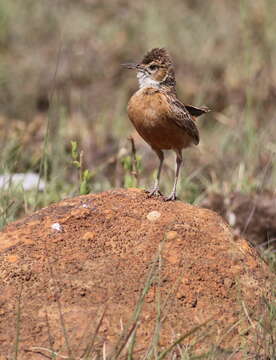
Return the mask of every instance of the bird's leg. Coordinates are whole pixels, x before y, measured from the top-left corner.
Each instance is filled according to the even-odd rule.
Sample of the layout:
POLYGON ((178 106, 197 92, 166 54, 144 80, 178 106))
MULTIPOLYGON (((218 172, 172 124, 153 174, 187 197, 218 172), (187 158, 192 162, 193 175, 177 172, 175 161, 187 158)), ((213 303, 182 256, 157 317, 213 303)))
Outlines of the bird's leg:
POLYGON ((172 192, 169 196, 165 198, 165 201, 171 201, 176 200, 176 189, 179 176, 179 174, 182 162, 183 162, 182 155, 182 154, 181 150, 175 150, 176 154, 176 168, 175 175, 174 184, 172 192))
POLYGON ((160 191, 159 184, 160 177, 163 163, 164 159, 164 155, 162 151, 154 149, 160 161, 157 175, 153 189, 147 192, 149 193, 148 196, 151 197, 155 195, 162 195, 160 191))

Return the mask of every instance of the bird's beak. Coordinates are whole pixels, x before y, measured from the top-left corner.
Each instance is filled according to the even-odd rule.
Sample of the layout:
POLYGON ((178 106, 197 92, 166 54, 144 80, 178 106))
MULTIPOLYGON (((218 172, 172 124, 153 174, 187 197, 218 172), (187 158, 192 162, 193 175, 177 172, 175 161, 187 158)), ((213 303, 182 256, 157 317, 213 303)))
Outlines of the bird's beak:
POLYGON ((131 63, 124 63, 126 64, 122 64, 120 65, 128 69, 134 69, 138 70, 140 69, 140 65, 139 64, 131 63))

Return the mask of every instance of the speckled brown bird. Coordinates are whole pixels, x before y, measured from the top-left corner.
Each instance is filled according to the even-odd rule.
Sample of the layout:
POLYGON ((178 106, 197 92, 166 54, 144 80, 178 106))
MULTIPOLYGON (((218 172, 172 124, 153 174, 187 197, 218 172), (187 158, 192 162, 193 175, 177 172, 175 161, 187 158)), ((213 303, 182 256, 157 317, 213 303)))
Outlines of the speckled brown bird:
POLYGON ((182 162, 182 149, 199 143, 199 133, 195 123, 195 117, 199 116, 209 111, 207 108, 201 108, 185 105, 177 99, 176 92, 176 83, 174 69, 172 60, 166 49, 162 48, 154 48, 146 54, 141 62, 137 64, 123 64, 127 69, 136 69, 139 85, 139 89, 131 98, 128 104, 128 116, 131 121, 142 138, 149 144, 159 157, 160 162, 156 180, 153 189, 149 192, 149 196, 160 194, 159 182, 164 158, 163 150, 172 149, 176 154, 176 169, 174 183, 172 193, 164 200, 175 200, 177 183, 182 162))

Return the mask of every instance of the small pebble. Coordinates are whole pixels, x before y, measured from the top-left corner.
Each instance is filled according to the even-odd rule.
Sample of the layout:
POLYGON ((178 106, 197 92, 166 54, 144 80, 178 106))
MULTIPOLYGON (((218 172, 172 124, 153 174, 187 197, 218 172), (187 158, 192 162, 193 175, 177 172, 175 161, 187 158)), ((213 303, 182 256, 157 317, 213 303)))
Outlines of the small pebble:
POLYGON ((157 211, 150 211, 152 212, 148 213, 147 218, 149 221, 156 221, 161 215, 161 213, 157 211))
POLYGON ((59 223, 55 223, 51 225, 52 230, 59 231, 57 232, 62 232, 63 231, 62 227, 59 223))
POLYGON ((169 240, 173 240, 177 238, 178 237, 178 233, 175 231, 170 231, 166 233, 166 239, 169 240))

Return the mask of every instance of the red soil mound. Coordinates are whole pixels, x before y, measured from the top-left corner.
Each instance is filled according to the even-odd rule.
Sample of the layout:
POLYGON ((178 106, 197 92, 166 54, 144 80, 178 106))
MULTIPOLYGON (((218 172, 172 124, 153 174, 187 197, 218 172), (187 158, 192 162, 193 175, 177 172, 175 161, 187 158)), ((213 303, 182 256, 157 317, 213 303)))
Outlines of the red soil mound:
MULTIPOLYGON (((9 225, 0 235, 0 269, 1 277, 0 300, 0 346, 2 356, 13 353, 17 327, 16 321, 20 297, 20 328, 19 359, 40 359, 39 355, 25 351, 35 346, 50 349, 66 354, 68 349, 65 345, 67 340, 73 356, 79 358, 92 336, 105 307, 105 313, 93 347, 101 350, 104 342, 107 353, 111 350, 131 319, 141 292, 151 271, 152 275, 137 326, 137 339, 134 351, 138 359, 142 351, 147 348, 153 335, 157 316, 157 299, 161 301, 162 328, 159 343, 161 347, 169 344, 178 336, 211 318, 210 322, 184 341, 190 344, 193 338, 201 350, 206 349, 208 344, 215 344, 221 348, 237 348, 240 344, 240 332, 251 326, 263 311, 262 299, 271 297, 269 286, 271 274, 254 249, 243 238, 234 238, 230 229, 216 213, 180 202, 164 202, 160 199, 147 199, 143 191, 135 189, 125 190, 115 190, 100 194, 83 196, 67 200, 43 209, 24 219, 9 225), (202 334, 209 335, 197 340, 202 334)), ((244 336, 253 337, 251 330, 246 330, 244 336)))

